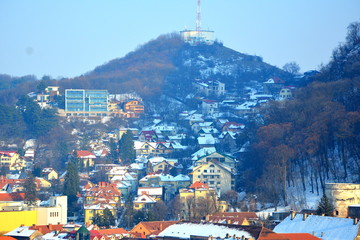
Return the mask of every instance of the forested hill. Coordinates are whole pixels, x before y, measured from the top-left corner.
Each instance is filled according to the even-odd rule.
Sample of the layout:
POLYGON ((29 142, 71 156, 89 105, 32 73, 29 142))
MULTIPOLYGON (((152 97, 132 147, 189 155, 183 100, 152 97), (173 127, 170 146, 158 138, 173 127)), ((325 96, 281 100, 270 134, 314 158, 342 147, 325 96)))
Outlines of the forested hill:
POLYGON ((201 46, 193 47, 181 41, 179 34, 174 33, 161 36, 154 40, 150 41, 127 55, 123 58, 115 59, 78 78, 62 81, 61 85, 65 88, 67 87, 96 88, 107 89, 113 93, 118 92, 135 91, 145 98, 151 98, 165 92, 188 93, 188 87, 192 80, 197 79, 217 79, 225 82, 230 86, 239 86, 244 81, 256 80, 257 81, 264 81, 271 77, 276 76, 286 79, 291 79, 291 75, 275 67, 263 62, 260 57, 243 54, 230 49, 217 42, 211 46, 201 46))
POLYGON ((265 125, 259 128, 248 156, 249 160, 242 166, 244 186, 257 191, 276 204, 280 201, 288 201, 291 196, 287 191, 291 187, 299 186, 302 190, 316 192, 321 194, 326 182, 360 182, 360 33, 360 23, 355 23, 350 25, 346 42, 337 47, 334 51, 332 59, 328 65, 324 66, 316 81, 297 91, 293 100, 285 102, 273 102, 263 108, 262 113, 265 119, 265 125))
MULTIPOLYGON (((261 82, 266 81, 268 78, 276 76, 287 80, 292 78, 292 75, 278 68, 263 62, 261 57, 248 55, 237 52, 224 46, 218 42, 211 46, 199 46, 193 47, 183 42, 180 38, 179 34, 174 33, 160 36, 156 39, 150 41, 124 57, 112 60, 105 64, 81 76, 50 83, 59 85, 62 90, 69 88, 102 89, 107 89, 112 93, 121 93, 130 91, 134 91, 138 93, 146 99, 157 97, 166 92, 180 94, 188 93, 189 85, 195 79, 215 79, 223 81, 227 84, 227 88, 230 87, 240 88, 243 82, 254 80, 261 82)), ((5 95, 10 97, 6 99, 0 96, 0 102, 8 101, 19 95, 18 92, 25 93, 21 91, 21 86, 16 89, 7 90, 5 95)), ((32 89, 27 86, 27 90, 32 89)))

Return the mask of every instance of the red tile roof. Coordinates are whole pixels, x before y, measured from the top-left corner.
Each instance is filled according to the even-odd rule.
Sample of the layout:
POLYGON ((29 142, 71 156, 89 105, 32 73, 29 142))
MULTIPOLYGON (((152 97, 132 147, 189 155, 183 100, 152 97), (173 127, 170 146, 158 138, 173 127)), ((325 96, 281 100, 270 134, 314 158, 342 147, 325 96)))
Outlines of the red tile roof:
POLYGON ((129 234, 131 233, 122 228, 117 228, 115 229, 102 229, 98 230, 99 233, 103 235, 108 235, 123 234, 129 234))
POLYGON ((21 193, 15 192, 13 193, 0 193, 0 201, 23 201, 25 196, 25 193, 21 193))
POLYGON ((284 236, 290 240, 321 240, 321 238, 316 237, 308 233, 279 233, 283 236, 284 236))
POLYGON ((96 158, 96 156, 92 153, 88 151, 84 150, 78 150, 76 151, 77 157, 82 158, 96 158))
POLYGON ((8 236, 0 236, 0 240, 16 240, 18 239, 8 236))
POLYGON ((29 230, 37 230, 44 235, 45 234, 49 233, 55 230, 56 231, 62 231, 63 229, 63 225, 61 224, 51 224, 47 225, 37 225, 29 227, 29 230))
POLYGON ((193 189, 198 189, 202 188, 209 189, 209 188, 208 184, 203 183, 198 181, 195 182, 188 188, 193 189))
POLYGON ((16 151, 0 151, 0 155, 5 155, 10 157, 17 153, 16 151))

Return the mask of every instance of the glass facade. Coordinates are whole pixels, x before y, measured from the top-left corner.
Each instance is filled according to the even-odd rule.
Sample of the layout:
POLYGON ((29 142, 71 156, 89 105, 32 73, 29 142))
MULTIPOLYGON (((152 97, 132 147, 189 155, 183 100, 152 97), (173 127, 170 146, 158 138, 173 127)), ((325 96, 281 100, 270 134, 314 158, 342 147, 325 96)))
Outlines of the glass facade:
POLYGON ((104 112, 104 113, 108 111, 108 95, 109 95, 107 90, 93 90, 73 89, 66 89, 65 92, 65 112, 79 112, 83 113, 100 112, 104 112))

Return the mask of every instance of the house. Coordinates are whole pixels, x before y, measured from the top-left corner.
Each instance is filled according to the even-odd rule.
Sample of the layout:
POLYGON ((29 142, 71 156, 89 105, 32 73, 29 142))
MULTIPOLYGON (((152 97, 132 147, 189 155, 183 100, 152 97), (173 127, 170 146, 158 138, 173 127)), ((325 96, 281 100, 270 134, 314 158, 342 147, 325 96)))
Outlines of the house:
POLYGON ((233 152, 237 150, 238 149, 237 144, 237 134, 238 133, 234 132, 225 131, 220 134, 218 138, 219 139, 219 143, 224 152, 233 152))
POLYGON ((274 228, 274 232, 282 234, 285 233, 308 233, 313 235, 324 240, 352 240, 360 238, 360 234, 359 230, 360 225, 357 219, 342 218, 334 217, 323 216, 302 214, 297 214, 293 211, 290 215, 281 222, 274 228))
POLYGON ((9 169, 10 171, 15 170, 20 170, 25 167, 25 162, 16 151, 0 151, 0 165, 9 169))
POLYGON ((152 155, 157 156, 166 155, 174 151, 173 143, 169 142, 160 142, 138 141, 134 141, 134 148, 136 152, 137 155, 152 155))
POLYGON ((265 93, 268 94, 277 93, 284 87, 285 81, 278 77, 273 77, 267 80, 267 81, 263 83, 263 88, 265 93))
POLYGON ((96 155, 86 150, 76 150, 76 157, 80 159, 81 160, 84 167, 85 168, 94 166, 94 159, 96 159, 96 155))
POLYGON ((194 165, 196 166, 209 162, 210 160, 214 160, 220 163, 228 166, 234 168, 236 167, 237 161, 231 156, 219 153, 220 152, 214 152, 212 153, 201 157, 196 160, 194 165))
POLYGON ((202 148, 207 148, 214 147, 216 142, 216 139, 211 135, 213 134, 200 134, 200 135, 197 139, 198 143, 201 149, 202 148))
POLYGON ((5 234, 5 236, 9 236, 17 239, 18 240, 32 240, 38 237, 42 236, 42 234, 37 230, 32 230, 28 229, 31 227, 27 226, 21 226, 5 234))
POLYGON ((133 202, 134 204, 134 209, 137 210, 147 210, 152 208, 156 203, 157 202, 155 198, 152 197, 145 193, 140 194, 142 195, 137 196, 133 202))
POLYGON ((42 176, 47 180, 59 179, 58 178, 58 173, 52 168, 43 168, 42 171, 42 176))
POLYGON ((224 132, 230 132, 237 133, 242 131, 245 127, 245 125, 240 123, 232 122, 227 122, 222 126, 221 131, 224 132))
POLYGON ((142 237, 145 238, 149 237, 151 235, 156 235, 160 232, 164 230, 168 227, 178 222, 176 221, 147 221, 145 222, 141 222, 136 225, 130 232, 131 233, 141 234, 142 237))
POLYGON ((218 112, 218 102, 214 100, 204 99, 200 100, 202 101, 201 107, 203 115, 213 115, 218 112))
POLYGON ((93 186, 88 189, 85 189, 84 199, 84 203, 87 204, 92 204, 101 202, 104 203, 109 204, 115 207, 120 200, 121 198, 121 194, 119 190, 117 188, 115 184, 104 182, 99 182, 98 184, 93 186))
POLYGON ((201 80, 196 80, 192 82, 193 87, 197 90, 197 92, 201 93, 207 96, 211 95, 216 96, 221 96, 225 94, 225 84, 217 80, 207 80, 209 81, 201 80))
POLYGON ((124 103, 124 107, 123 107, 125 112, 132 112, 136 114, 136 116, 138 116, 144 112, 144 105, 138 100, 137 100, 131 99, 133 100, 129 100, 124 103))
POLYGON ((95 204, 88 204, 84 205, 84 222, 87 223, 92 224, 93 222, 93 217, 96 215, 102 215, 104 211, 106 208, 110 210, 113 216, 117 215, 116 214, 116 210, 117 208, 112 205, 104 203, 99 203, 95 204))
POLYGON ((292 96, 292 92, 290 88, 282 88, 280 91, 279 95, 279 99, 282 100, 286 100, 291 99, 293 95, 292 96))
POLYGON ((141 131, 138 137, 139 141, 146 141, 153 142, 157 140, 158 138, 158 137, 155 131, 153 130, 144 130, 142 131, 141 131))
POLYGON ((150 158, 147 162, 147 173, 161 173, 168 174, 171 169, 177 164, 177 160, 175 159, 167 159, 163 157, 152 157, 154 158, 150 158))
POLYGON ((208 184, 200 182, 195 182, 187 188, 180 189, 179 194, 181 205, 181 216, 180 214, 181 219, 186 219, 204 217, 203 214, 204 208, 206 205, 206 211, 218 209, 221 211, 227 211, 227 204, 222 201, 218 201, 218 196, 216 193, 216 189, 210 188, 208 184))
POLYGON ((191 173, 192 177, 192 183, 198 182, 202 182, 207 183, 210 187, 215 189, 219 194, 223 194, 230 190, 235 189, 235 180, 236 170, 233 168, 226 165, 215 160, 210 160, 207 162, 199 165, 193 168, 191 173))
POLYGON ((182 188, 186 187, 190 185, 190 177, 185 175, 180 174, 175 177, 171 175, 167 174, 150 174, 139 180, 139 183, 141 187, 164 187, 165 191, 164 196, 164 200, 166 201, 171 199, 180 188, 182 188))
POLYGON ((38 225, 59 224, 66 224, 67 222, 67 209, 68 211, 67 202, 67 196, 51 196, 49 200, 44 203, 40 203, 40 206, 33 208, 36 210, 37 214, 37 223, 38 225))
POLYGON ((360 184, 346 183, 326 183, 325 187, 325 191, 326 195, 332 202, 335 208, 335 216, 342 217, 348 217, 348 210, 349 206, 353 205, 360 204, 360 184))
MULTIPOLYGON (((16 207, 15 210, 11 209, 5 210, 1 210, 0 213, 0 234, 2 234, 13 230, 17 228, 22 225, 25 226, 30 226, 34 224, 37 224, 37 212, 34 210, 20 210, 16 207)), ((23 230, 21 227, 19 230, 23 230)))
POLYGON ((143 194, 147 194, 147 195, 152 197, 153 198, 157 201, 163 200, 164 198, 163 193, 164 195, 163 187, 139 187, 137 193, 138 196, 143 194))

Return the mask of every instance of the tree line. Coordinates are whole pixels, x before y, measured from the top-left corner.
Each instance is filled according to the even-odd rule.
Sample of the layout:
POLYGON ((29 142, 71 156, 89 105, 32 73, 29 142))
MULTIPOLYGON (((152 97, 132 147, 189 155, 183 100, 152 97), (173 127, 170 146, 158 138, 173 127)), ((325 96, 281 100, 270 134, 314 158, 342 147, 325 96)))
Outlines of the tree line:
POLYGON ((260 110, 265 124, 258 128, 249 151, 241 167, 243 177, 242 182, 243 186, 249 190, 258 192, 268 200, 272 201, 275 206, 281 202, 286 204, 288 199, 287 190, 289 186, 295 186, 298 179, 304 191, 308 190, 320 194, 325 190, 325 181, 345 182, 360 181, 360 74, 360 55, 360 43, 359 38, 360 34, 360 23, 352 23, 349 28, 347 42, 335 49, 332 61, 324 67, 313 83, 296 91, 294 100, 289 101, 271 102, 260 110))

